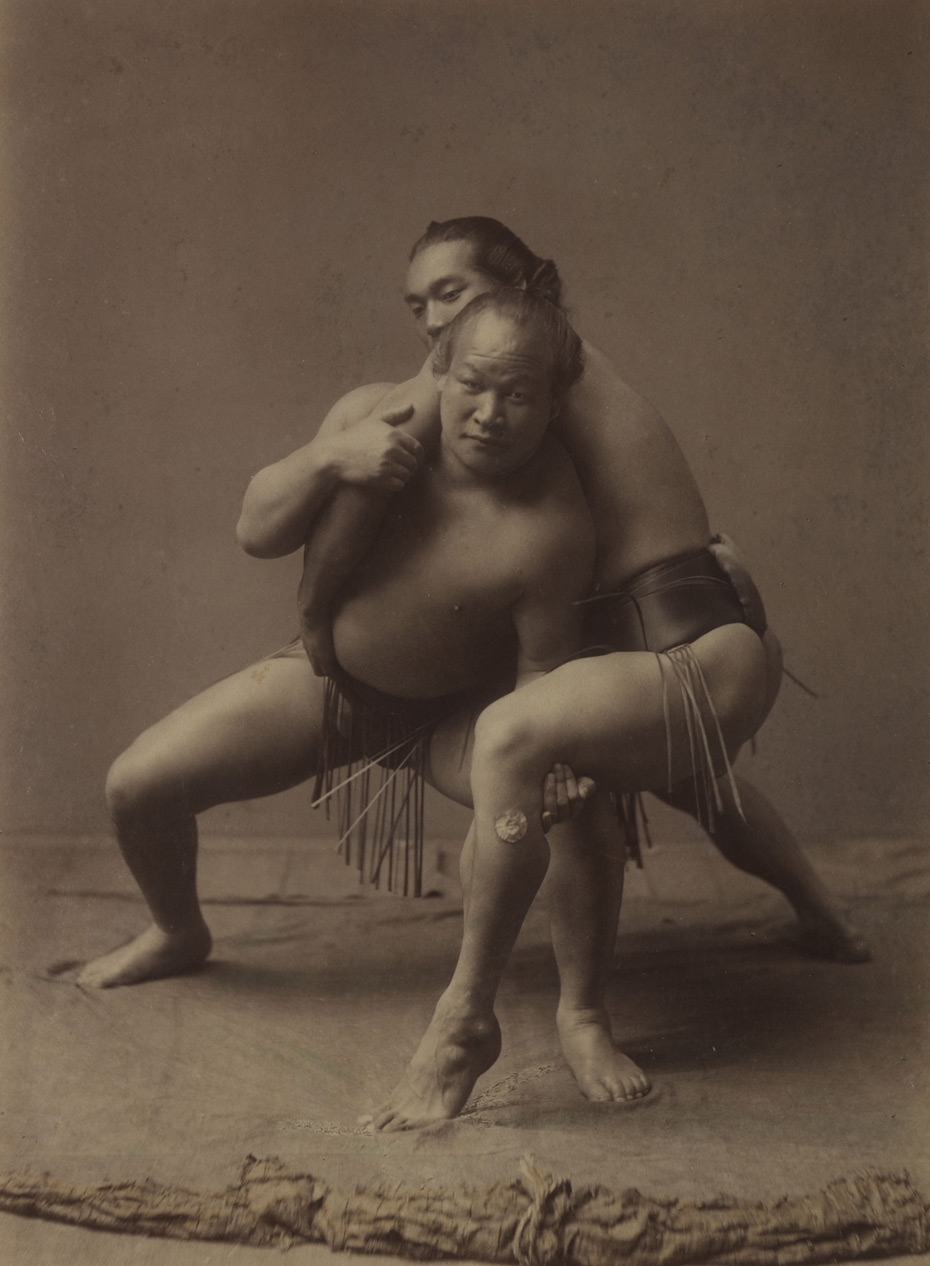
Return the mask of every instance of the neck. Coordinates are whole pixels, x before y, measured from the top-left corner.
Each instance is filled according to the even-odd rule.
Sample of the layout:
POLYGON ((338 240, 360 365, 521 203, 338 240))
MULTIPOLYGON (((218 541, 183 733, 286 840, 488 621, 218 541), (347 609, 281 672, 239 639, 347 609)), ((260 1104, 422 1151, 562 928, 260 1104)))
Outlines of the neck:
POLYGON ((540 455, 547 442, 545 436, 538 447, 519 465, 497 474, 477 472, 464 465, 454 453, 441 441, 434 460, 431 464, 436 473, 450 486, 465 489, 485 489, 492 490, 517 488, 532 477, 540 455))

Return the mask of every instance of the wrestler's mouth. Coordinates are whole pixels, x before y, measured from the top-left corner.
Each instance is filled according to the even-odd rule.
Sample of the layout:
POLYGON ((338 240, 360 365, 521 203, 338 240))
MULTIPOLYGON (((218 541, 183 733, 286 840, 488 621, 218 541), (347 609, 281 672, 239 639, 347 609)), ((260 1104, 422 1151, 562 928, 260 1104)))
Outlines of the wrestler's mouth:
POLYGON ((478 447, 483 448, 488 450, 499 451, 509 447, 508 441, 472 434, 466 434, 465 438, 475 443, 478 447))

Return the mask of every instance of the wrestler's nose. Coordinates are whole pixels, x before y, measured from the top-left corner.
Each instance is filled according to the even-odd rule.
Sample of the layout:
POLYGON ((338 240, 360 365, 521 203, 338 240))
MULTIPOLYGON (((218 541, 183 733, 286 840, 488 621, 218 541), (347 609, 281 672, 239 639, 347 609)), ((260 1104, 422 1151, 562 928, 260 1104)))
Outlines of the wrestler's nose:
POLYGON ((503 434, 505 423, 502 406, 496 394, 492 392, 484 392, 474 404, 474 418, 477 425, 491 436, 498 437, 503 434))
POLYGON ((425 326, 428 338, 433 342, 439 336, 446 323, 441 310, 438 304, 431 302, 427 304, 425 316, 425 326))

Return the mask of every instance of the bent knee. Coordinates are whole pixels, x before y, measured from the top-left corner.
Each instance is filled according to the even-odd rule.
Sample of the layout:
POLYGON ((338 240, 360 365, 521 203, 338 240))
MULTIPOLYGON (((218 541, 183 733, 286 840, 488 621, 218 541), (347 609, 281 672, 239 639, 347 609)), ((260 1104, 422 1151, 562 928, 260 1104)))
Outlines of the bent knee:
POLYGON ((112 762, 105 782, 105 798, 111 818, 118 825, 145 816, 183 810, 183 796, 178 788, 172 787, 172 780, 152 753, 146 751, 143 740, 138 740, 112 762))
POLYGON ((473 766, 488 763, 496 766, 532 762, 541 755, 541 731, 529 710, 521 704, 516 695, 508 695, 490 704, 477 719, 474 732, 473 766))
POLYGON ((765 721, 774 706, 780 691, 783 675, 783 654, 780 641, 771 629, 767 629, 763 637, 763 646, 766 658, 766 691, 759 722, 760 726, 765 721))
POLYGON ((707 635, 706 658, 703 649, 700 655, 717 718, 727 747, 732 754, 755 734, 764 719, 769 687, 768 656, 762 639, 745 625, 726 626, 707 635))

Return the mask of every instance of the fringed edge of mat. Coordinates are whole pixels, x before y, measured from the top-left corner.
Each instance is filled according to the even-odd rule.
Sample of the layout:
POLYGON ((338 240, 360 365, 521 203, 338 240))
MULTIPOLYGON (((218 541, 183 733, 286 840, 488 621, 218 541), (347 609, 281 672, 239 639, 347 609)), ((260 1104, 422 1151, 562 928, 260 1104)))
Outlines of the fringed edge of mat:
POLYGON ((314 1176, 289 1170, 274 1158, 262 1161, 249 1156, 237 1184, 219 1192, 200 1193, 151 1181, 78 1186, 43 1175, 0 1174, 0 1210, 100 1230, 181 1240, 224 1241, 266 1248, 321 1243, 333 1250, 397 1255, 417 1260, 455 1258, 533 1266, 649 1266, 688 1266, 699 1263, 733 1266, 782 1266, 917 1254, 930 1251, 930 1207, 905 1174, 863 1173, 838 1179, 816 1193, 762 1202, 721 1195, 704 1201, 648 1197, 632 1187, 616 1193, 602 1186, 580 1185, 545 1172, 527 1156, 516 1179, 484 1188, 358 1187, 352 1192, 338 1191, 314 1176))

